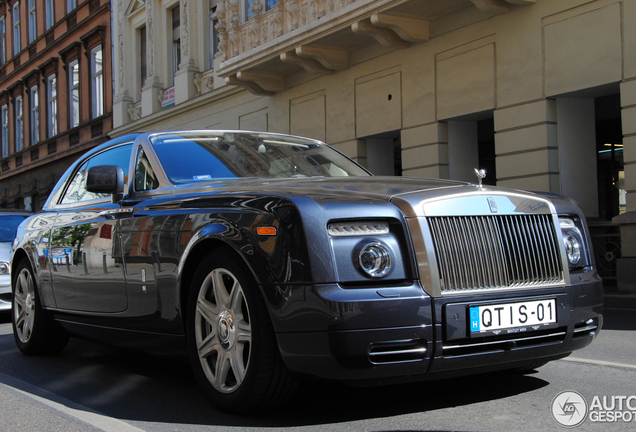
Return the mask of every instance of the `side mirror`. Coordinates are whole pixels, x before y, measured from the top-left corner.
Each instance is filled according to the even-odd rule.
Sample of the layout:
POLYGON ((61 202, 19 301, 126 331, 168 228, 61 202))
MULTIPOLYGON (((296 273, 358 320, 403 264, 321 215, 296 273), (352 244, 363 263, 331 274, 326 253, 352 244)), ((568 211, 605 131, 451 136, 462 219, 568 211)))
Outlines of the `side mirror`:
POLYGON ((124 175, 121 167, 114 165, 104 165, 89 168, 85 187, 87 191, 95 193, 107 193, 112 194, 112 202, 117 203, 123 199, 124 185, 124 175))

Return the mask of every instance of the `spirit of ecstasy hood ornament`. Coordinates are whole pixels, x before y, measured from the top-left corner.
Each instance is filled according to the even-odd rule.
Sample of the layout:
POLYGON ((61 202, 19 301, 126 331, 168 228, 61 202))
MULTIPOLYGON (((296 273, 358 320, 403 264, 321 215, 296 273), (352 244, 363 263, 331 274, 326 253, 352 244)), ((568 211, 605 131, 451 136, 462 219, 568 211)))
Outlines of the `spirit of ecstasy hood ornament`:
POLYGON ((481 189, 482 185, 482 181, 486 176, 486 171, 483 169, 478 170, 480 169, 475 168, 475 173, 478 178, 479 186, 481 189))

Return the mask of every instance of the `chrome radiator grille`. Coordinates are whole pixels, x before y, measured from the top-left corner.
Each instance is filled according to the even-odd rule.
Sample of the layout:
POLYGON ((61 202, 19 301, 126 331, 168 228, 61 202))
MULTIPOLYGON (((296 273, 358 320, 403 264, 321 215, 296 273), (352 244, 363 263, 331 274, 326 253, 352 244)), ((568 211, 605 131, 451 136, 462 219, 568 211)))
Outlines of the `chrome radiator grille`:
POLYGON ((551 215, 499 215, 491 216, 428 217, 429 227, 433 238, 437 259, 442 293, 449 293, 506 288, 529 287, 546 284, 555 284, 563 282, 562 267, 556 234, 551 215))

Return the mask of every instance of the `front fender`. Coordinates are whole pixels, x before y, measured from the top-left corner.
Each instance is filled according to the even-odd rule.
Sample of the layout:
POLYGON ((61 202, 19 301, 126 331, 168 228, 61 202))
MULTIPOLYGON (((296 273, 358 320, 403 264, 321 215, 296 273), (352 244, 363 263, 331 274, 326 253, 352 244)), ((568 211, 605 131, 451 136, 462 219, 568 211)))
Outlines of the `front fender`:
POLYGON ((11 268, 12 275, 14 274, 18 265, 23 258, 27 257, 31 266, 39 293, 41 302, 43 307, 56 307, 52 286, 49 262, 49 248, 48 243, 50 236, 50 230, 54 223, 56 218, 56 213, 42 213, 28 218, 19 226, 13 246, 14 250, 12 255, 11 268))
MULTIPOLYGON (((194 255, 202 257, 210 247, 223 245, 232 249, 250 269, 258 285, 300 284, 312 280, 306 244, 299 213, 294 206, 287 203, 283 205, 269 206, 268 210, 257 208, 240 212, 214 212, 205 223, 197 227, 189 233, 190 238, 181 253, 178 272, 182 276, 188 267, 188 263, 194 255), (273 228, 276 234, 260 234, 258 228, 273 228)), ((250 204, 255 205, 254 200, 250 204)))

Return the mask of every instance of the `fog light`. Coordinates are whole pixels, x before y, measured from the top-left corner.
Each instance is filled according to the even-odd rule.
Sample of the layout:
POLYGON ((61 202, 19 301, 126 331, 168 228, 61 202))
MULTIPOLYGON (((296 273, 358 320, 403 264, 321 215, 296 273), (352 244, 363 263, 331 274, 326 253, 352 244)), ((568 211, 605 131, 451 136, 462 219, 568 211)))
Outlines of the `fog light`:
POLYGON ((580 243, 576 237, 572 234, 568 234, 564 239, 565 247, 568 260, 571 264, 578 264, 581 258, 581 247, 580 243))
POLYGON ((361 268, 371 277, 377 278, 385 276, 391 270, 392 264, 391 254, 387 247, 379 243, 372 243, 364 246, 359 253, 359 263, 361 268))
POLYGON ((10 273, 10 269, 9 264, 4 262, 0 262, 0 274, 8 274, 10 273))

